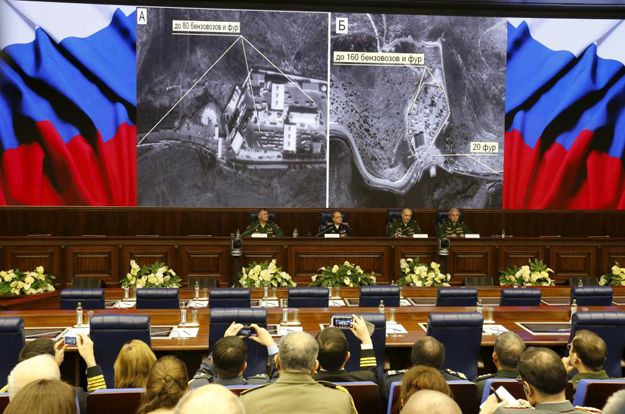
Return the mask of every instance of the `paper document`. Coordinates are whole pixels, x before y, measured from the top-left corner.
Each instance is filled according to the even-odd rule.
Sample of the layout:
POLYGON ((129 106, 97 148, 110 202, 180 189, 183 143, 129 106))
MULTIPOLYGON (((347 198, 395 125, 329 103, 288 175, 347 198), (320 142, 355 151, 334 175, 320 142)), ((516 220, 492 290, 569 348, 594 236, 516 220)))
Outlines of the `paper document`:
MULTIPOLYGON (((521 407, 521 405, 516 398, 515 398, 502 386, 500 386, 496 391, 498 396, 503 400, 504 400, 508 401, 505 407, 521 407)), ((480 411, 482 408, 482 406, 486 403, 484 403, 480 405, 480 411)))
POLYGON ((170 339, 193 338, 198 336, 199 328, 179 327, 174 327, 171 332, 169 336, 169 340, 170 339))
POLYGON ((113 306, 113 308, 118 309, 129 309, 135 307, 136 303, 135 301, 129 302, 131 301, 117 301, 113 306))
POLYGON ((483 334, 488 335, 498 335, 505 332, 509 332, 508 331, 503 325, 494 324, 496 325, 484 325, 483 328, 483 334))

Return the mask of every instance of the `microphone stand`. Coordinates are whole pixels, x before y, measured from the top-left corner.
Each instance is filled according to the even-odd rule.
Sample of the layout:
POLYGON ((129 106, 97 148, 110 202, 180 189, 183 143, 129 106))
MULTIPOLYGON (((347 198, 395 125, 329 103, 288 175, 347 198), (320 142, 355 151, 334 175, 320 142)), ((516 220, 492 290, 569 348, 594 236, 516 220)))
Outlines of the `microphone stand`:
POLYGON ((326 225, 326 228, 316 235, 314 236, 317 237, 331 230, 333 226, 333 224, 329 225, 326 225))

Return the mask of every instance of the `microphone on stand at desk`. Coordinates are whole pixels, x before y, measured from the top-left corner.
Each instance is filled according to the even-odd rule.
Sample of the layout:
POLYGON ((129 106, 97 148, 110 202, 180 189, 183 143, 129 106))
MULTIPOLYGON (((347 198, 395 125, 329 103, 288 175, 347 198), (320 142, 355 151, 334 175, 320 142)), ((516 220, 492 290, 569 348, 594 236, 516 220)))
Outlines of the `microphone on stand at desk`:
POLYGON ((246 233, 250 232, 250 233, 259 228, 260 224, 259 222, 256 226, 246 231, 239 236, 242 237, 246 235, 246 233))
POLYGON ((329 231, 333 228, 334 225, 332 224, 328 225, 326 225, 326 228, 314 236, 317 237, 329 231))

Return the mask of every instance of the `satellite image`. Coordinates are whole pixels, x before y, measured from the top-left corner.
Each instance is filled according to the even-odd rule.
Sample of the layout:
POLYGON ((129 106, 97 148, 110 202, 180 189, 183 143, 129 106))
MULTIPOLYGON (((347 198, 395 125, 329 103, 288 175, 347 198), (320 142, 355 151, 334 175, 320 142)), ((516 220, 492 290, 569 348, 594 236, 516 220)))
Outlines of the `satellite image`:
POLYGON ((471 208, 500 208, 502 202, 506 42, 506 21, 502 18, 357 14, 333 14, 332 18, 330 108, 330 136, 329 205, 339 207, 387 207, 406 206, 426 208, 448 208, 452 206, 471 208), (395 57, 422 54, 425 62, 398 64, 362 60, 363 54, 395 57), (349 62, 337 60, 336 55, 344 52, 361 60, 349 62), (339 18, 343 20, 340 31, 336 26, 339 18))
POLYGON ((328 15, 323 13, 306 13, 148 8, 146 24, 139 22, 137 31, 138 113, 137 162, 138 204, 148 206, 263 207, 324 207, 326 203, 328 80, 328 15))

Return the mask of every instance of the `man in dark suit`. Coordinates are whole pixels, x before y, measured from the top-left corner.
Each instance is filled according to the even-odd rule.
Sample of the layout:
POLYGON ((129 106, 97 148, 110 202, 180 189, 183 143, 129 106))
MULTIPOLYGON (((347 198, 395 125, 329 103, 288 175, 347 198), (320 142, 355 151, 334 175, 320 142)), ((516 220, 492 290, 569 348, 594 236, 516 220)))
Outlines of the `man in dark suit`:
POLYGON ((361 347, 360 370, 351 372, 347 372, 344 368, 351 355, 348 349, 348 343, 344 333, 338 328, 330 327, 323 330, 318 334, 316 340, 319 346, 318 360, 320 364, 320 369, 313 377, 313 379, 335 382, 370 381, 377 382, 377 366, 371 338, 366 325, 363 319, 354 315, 354 322, 351 330, 356 337, 361 341, 361 347))

